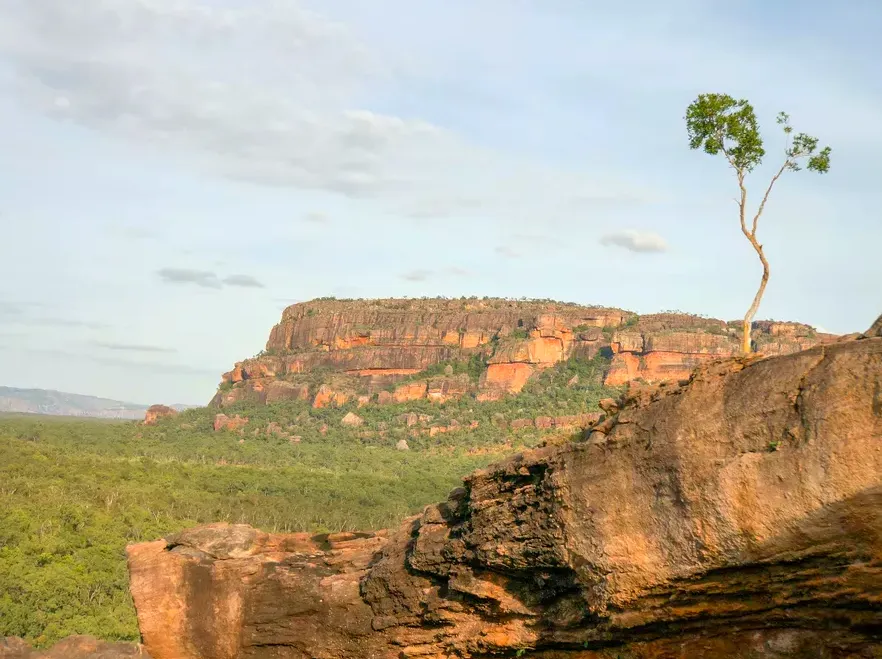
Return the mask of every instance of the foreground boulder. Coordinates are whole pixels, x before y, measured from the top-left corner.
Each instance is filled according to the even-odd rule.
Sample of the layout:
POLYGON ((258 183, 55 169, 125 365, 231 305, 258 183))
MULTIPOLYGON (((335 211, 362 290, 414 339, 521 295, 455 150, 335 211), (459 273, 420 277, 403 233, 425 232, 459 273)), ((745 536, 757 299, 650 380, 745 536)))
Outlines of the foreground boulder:
POLYGON ((212 525, 128 548, 131 586, 144 642, 154 659, 362 659, 516 656, 588 659, 694 657, 881 657, 882 643, 882 337, 833 344, 770 360, 744 359, 704 366, 687 384, 639 390, 608 410, 612 416, 598 424, 588 441, 534 450, 467 477, 464 487, 388 534, 268 535, 246 526, 212 525))
POLYGON ((58 643, 48 650, 37 650, 33 649, 21 639, 13 638, 0 639, 0 659, 136 659, 150 659, 149 654, 139 645, 128 643, 117 643, 101 641, 89 636, 72 636, 58 643))

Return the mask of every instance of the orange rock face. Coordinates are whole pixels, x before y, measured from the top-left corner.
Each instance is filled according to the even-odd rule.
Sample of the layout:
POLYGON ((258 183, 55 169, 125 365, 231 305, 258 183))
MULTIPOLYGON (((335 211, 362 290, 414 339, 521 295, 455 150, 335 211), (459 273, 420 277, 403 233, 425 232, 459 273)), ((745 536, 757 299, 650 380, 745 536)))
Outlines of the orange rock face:
POLYGON ((340 406, 344 405, 348 397, 345 393, 336 391, 326 385, 321 385, 313 401, 312 407, 317 409, 330 406, 340 406))
POLYGON ((157 659, 269 659, 303 657, 315 659, 429 659, 530 656, 545 659, 847 659, 882 657, 882 449, 882 338, 864 338, 768 359, 755 356, 701 366, 684 385, 636 386, 618 402, 604 404, 609 414, 584 440, 532 450, 472 474, 442 503, 428 506, 393 532, 376 534, 268 535, 247 527, 222 525, 195 528, 158 542, 128 548, 132 592, 146 649, 157 659))
POLYGON ((392 395, 394 402, 406 402, 425 398, 427 390, 427 385, 425 381, 417 381, 404 384, 395 388, 392 395))
POLYGON ((440 403, 446 402, 449 400, 458 399, 468 394, 471 388, 471 382, 467 374, 462 374, 457 376, 441 376, 430 379, 427 383, 427 389, 426 396, 429 400, 440 403))
MULTIPOLYGON (((674 314, 658 314, 640 317, 636 323, 613 334, 610 344, 614 356, 604 382, 609 386, 619 386, 635 380, 641 380, 652 383, 685 379, 700 365, 712 360, 740 354, 740 332, 721 321, 674 314)), ((753 339, 759 353, 768 356, 789 354, 831 341, 833 337, 817 334, 810 327, 797 323, 781 323, 761 321, 754 324, 753 339)))
POLYGON ((238 415, 231 417, 224 414, 217 414, 215 417, 213 427, 215 431, 220 431, 224 430, 231 431, 237 431, 245 427, 248 423, 249 419, 238 415))
POLYGON ((494 394, 497 398, 502 394, 519 392, 525 385, 537 368, 532 363, 495 363, 489 365, 482 383, 482 387, 485 391, 483 400, 494 400, 494 394))
MULTIPOLYGON (((441 402, 466 395, 476 395, 479 401, 495 400, 520 391, 532 375, 570 358, 591 359, 600 352, 615 355, 605 384, 620 385, 639 378, 651 382, 686 378, 696 366, 713 358, 738 354, 738 328, 723 321, 678 314, 635 315, 623 310, 556 303, 474 299, 466 300, 319 300, 293 305, 284 311, 281 322, 273 328, 262 355, 237 363, 232 371, 223 375, 224 383, 211 403, 220 407, 243 401, 266 403, 313 398, 315 407, 339 404, 356 394, 366 380, 368 390, 381 404, 427 398, 441 402), (445 361, 463 362, 478 357, 488 365, 477 388, 463 382, 422 380, 396 386, 402 378, 425 371, 429 367, 445 361), (301 379, 317 369, 327 369, 335 392, 310 391, 301 379)), ((755 322, 754 339, 758 351, 768 356, 787 354, 832 340, 799 323, 755 322)))
MULTIPOLYGON (((234 390, 220 390, 212 403, 221 406, 244 400, 269 403, 274 397, 258 381, 296 381, 296 376, 312 372, 315 368, 329 368, 338 373, 368 380, 375 393, 395 383, 395 379, 414 374, 442 361, 470 359, 473 355, 482 355, 501 364, 506 361, 550 366, 574 354, 592 356, 601 347, 602 334, 586 330, 620 325, 633 315, 622 310, 547 302, 521 302, 478 298, 467 300, 421 300, 315 301, 294 305, 286 309, 280 323, 272 330, 264 355, 238 363, 222 380, 234 390), (528 337, 524 342, 505 340, 516 335, 528 337), (504 350, 512 350, 510 359, 501 355, 504 350)), ((453 381, 425 396, 439 400, 458 396, 463 387, 453 381)), ((501 385, 502 379, 491 376, 489 380, 494 386, 501 385)))
POLYGON ((173 408, 163 405, 153 405, 147 409, 143 423, 145 425, 155 425, 160 419, 174 416, 178 414, 178 411, 173 408))

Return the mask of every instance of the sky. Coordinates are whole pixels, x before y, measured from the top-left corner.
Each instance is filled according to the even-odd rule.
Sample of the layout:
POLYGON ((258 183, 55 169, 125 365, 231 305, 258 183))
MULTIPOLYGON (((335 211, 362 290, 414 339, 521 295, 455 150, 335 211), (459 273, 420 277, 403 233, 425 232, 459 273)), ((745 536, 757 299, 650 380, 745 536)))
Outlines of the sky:
POLYGON ((766 144, 766 162, 748 177, 749 205, 754 209, 786 148, 774 116, 786 110, 796 131, 806 131, 833 148, 830 173, 788 172, 776 184, 758 228, 771 268, 771 280, 757 318, 798 320, 838 334, 866 329, 882 309, 882 185, 882 76, 882 5, 877 0, 720 2, 704 0, 605 2, 585 0, 1 0, 0 60, 0 385, 54 389, 144 403, 203 403, 210 399, 223 371, 261 349, 286 304, 318 297, 527 296, 620 307, 642 313, 674 309, 728 319, 743 317, 759 282, 761 267, 738 225, 735 177, 723 160, 689 149, 684 120, 685 108, 699 93, 726 93, 754 104, 766 144))

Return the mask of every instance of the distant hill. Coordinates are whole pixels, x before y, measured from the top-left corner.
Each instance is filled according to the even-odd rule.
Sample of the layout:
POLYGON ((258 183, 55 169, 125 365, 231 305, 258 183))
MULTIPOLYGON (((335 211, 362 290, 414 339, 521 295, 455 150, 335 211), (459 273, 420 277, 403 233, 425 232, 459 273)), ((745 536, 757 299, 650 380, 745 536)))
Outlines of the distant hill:
MULTIPOLYGON (((20 413, 116 419, 142 419, 149 406, 91 396, 41 389, 26 389, 0 386, 0 413, 20 413)), ((170 406, 180 411, 193 406, 177 404, 170 406)))

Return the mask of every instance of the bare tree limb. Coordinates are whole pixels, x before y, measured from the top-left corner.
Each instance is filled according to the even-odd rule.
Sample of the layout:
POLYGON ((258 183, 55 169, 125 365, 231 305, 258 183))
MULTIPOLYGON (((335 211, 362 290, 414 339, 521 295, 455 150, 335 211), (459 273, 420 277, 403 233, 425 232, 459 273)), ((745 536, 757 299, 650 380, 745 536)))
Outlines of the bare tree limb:
MULTIPOLYGON (((756 214, 753 219, 752 226, 751 235, 755 238, 759 218, 763 211, 772 189, 777 181, 787 168, 792 161, 788 158, 778 171, 773 177, 761 201, 756 214)), ((743 230, 747 228, 743 226, 743 230)), ((745 231, 745 235, 747 235, 746 230, 745 231)), ((742 220, 742 226, 744 224, 742 220)))

